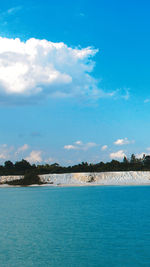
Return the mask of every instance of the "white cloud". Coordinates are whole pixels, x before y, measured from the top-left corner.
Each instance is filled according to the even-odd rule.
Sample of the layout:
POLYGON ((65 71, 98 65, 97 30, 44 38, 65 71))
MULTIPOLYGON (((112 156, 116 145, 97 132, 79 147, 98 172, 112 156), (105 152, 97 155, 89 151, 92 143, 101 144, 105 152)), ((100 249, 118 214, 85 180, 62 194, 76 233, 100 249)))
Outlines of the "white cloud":
POLYGON ((28 144, 24 144, 24 145, 18 148, 17 153, 23 152, 29 149, 29 145, 28 144))
POLYGON ((14 147, 13 146, 9 146, 6 144, 1 144, 0 147, 0 159, 3 160, 7 160, 11 158, 12 153, 14 149, 14 147))
POLYGON ((16 149, 14 146, 10 146, 6 144, 1 144, 0 147, 0 159, 3 160, 11 160, 13 161, 18 159, 18 156, 20 152, 23 152, 25 151, 30 147, 26 144, 25 144, 22 146, 16 149))
MULTIPOLYGON (((95 98, 104 97, 108 95, 98 88, 98 83, 96 79, 92 77, 91 73, 94 67, 94 62, 91 58, 99 51, 91 47, 83 48, 72 48, 63 43, 55 43, 45 40, 40 40, 32 38, 23 43, 19 38, 13 39, 0 37, 0 90, 1 102, 7 103, 8 102, 17 102, 25 100, 26 102, 32 97, 34 97, 34 102, 46 96, 65 98, 66 97, 82 97, 95 98)), ((8 11, 13 13, 13 8, 8 11)))
POLYGON ((135 155, 137 157, 135 158, 141 159, 139 158, 143 158, 143 155, 147 155, 147 153, 143 152, 135 155))
POLYGON ((118 150, 120 151, 110 153, 110 155, 109 155, 111 159, 121 159, 125 156, 126 156, 123 150, 118 150))
POLYGON ((101 150, 104 151, 109 147, 106 145, 105 145, 101 147, 101 150))
POLYGON ((76 141, 75 144, 80 145, 84 144, 81 142, 83 141, 76 141))
POLYGON ((114 142, 115 145, 120 145, 118 146, 129 144, 134 143, 133 139, 132 141, 128 140, 128 138, 123 138, 125 139, 119 139, 114 142))
POLYGON ((125 100, 128 100, 130 97, 130 88, 119 88, 121 89, 117 89, 107 95, 114 97, 112 98, 116 99, 121 98, 125 100))
POLYGON ((89 142, 84 144, 82 141, 77 141, 72 145, 66 145, 65 144, 64 149, 69 150, 85 150, 85 151, 89 149, 97 146, 97 144, 93 142, 89 142))
POLYGON ((0 153, 0 159, 4 159, 3 160, 7 159, 7 155, 4 153, 0 153))
POLYGON ((51 157, 48 158, 44 161, 48 164, 51 164, 55 162, 57 162, 57 160, 55 158, 51 157))
POLYGON ((93 142, 89 142, 85 144, 83 144, 82 149, 83 150, 88 150, 89 149, 97 146, 97 144, 93 142))
POLYGON ((10 15, 14 14, 22 9, 22 6, 18 6, 10 8, 4 13, 10 15))
POLYGON ((39 163, 43 161, 42 157, 42 153, 44 153, 40 150, 32 150, 28 156, 26 156, 27 150, 29 149, 29 145, 28 144, 24 144, 23 146, 17 148, 13 146, 10 146, 6 144, 0 144, 0 161, 13 160, 11 161, 21 160, 23 158, 32 163, 39 163))
MULTIPOLYGON (((129 99, 129 93, 128 89, 118 89, 110 92, 106 92, 99 88, 98 83, 101 81, 96 79, 91 74, 96 63, 92 59, 99 50, 92 47, 83 48, 79 47, 74 48, 67 46, 64 42, 56 43, 45 40, 41 40, 33 38, 29 39, 25 42, 21 41, 19 38, 13 39, 0 37, 0 104, 24 104, 37 103, 46 97, 61 98, 74 98, 93 100, 101 98, 120 98, 129 99)), ((18 6, 7 10, 3 15, 11 15, 22 8, 18 6)))
MULTIPOLYGON (((16 13, 22 9, 22 6, 14 6, 16 7, 12 7, 2 12, 0 12, 0 22, 2 26, 4 26, 8 24, 9 21, 10 23, 10 18, 13 18, 16 13)), ((11 22, 12 24, 12 21, 11 22)))
POLYGON ((42 151, 32 150, 34 151, 31 151, 30 155, 28 157, 24 158, 31 163, 35 163, 40 162, 38 163, 42 162, 42 158, 41 154, 42 156, 42 151))
POLYGON ((64 149, 69 150, 75 149, 77 148, 73 145, 66 145, 65 144, 64 149))
POLYGON ((126 100, 128 100, 130 97, 130 88, 125 88, 122 90, 123 89, 120 90, 122 93, 121 97, 126 100))

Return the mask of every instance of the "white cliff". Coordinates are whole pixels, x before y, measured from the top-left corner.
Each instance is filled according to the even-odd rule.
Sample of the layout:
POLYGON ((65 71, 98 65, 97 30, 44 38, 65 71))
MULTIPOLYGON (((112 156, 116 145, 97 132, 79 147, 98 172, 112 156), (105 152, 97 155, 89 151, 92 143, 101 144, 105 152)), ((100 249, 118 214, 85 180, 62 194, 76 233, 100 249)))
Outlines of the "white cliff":
POLYGON ((78 185, 76 184, 82 185, 86 184, 105 185, 135 185, 146 184, 150 184, 150 172, 148 171, 138 172, 134 171, 131 171, 127 172, 110 172, 90 173, 79 173, 59 174, 52 174, 40 175, 41 180, 46 182, 48 183, 52 183, 56 185, 58 184, 69 185, 78 185))
MULTIPOLYGON (((56 174, 51 174, 39 175, 42 182, 56 186, 59 185, 89 185, 144 185, 149 184, 150 186, 150 171, 137 171, 139 172, 134 171, 131 171, 127 172, 110 172, 90 173, 76 173, 56 174)), ((24 177, 22 176, 0 176, 0 183, 4 183, 9 181, 21 179, 24 177)))

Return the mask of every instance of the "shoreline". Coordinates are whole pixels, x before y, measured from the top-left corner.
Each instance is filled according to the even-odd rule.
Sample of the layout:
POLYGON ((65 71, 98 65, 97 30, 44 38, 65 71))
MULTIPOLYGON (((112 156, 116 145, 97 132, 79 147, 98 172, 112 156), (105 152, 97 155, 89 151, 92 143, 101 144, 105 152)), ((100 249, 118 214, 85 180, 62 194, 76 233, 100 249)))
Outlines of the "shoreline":
POLYGON ((128 187, 143 186, 150 186, 150 184, 149 183, 145 183, 137 184, 130 183, 128 184, 62 184, 58 185, 54 184, 55 185, 49 184, 45 184, 41 185, 35 184, 26 186, 14 185, 10 185, 6 184, 0 185, 0 189, 3 188, 27 188, 38 187, 42 187, 59 188, 63 188, 67 187, 65 188, 72 187, 126 187, 130 186, 128 187))

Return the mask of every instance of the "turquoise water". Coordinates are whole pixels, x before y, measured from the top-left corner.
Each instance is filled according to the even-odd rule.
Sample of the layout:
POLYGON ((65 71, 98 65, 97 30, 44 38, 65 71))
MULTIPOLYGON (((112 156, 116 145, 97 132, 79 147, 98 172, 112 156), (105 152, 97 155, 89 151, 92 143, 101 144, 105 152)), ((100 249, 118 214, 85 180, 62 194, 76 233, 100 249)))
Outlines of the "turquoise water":
POLYGON ((60 267, 121 267, 150 266, 150 187, 142 186, 138 187, 85 187, 63 188, 36 187, 32 188, 0 188, 0 266, 15 267, 45 266, 60 267))

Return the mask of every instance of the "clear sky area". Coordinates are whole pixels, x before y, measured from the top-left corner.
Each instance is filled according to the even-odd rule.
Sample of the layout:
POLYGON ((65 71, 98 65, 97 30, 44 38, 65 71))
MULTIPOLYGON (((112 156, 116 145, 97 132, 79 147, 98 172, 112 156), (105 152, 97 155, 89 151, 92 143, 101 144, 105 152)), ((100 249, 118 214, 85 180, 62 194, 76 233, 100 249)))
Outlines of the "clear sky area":
POLYGON ((36 164, 57 162, 62 165, 70 165, 84 161, 93 163, 103 161, 122 160, 124 156, 130 157, 133 152, 137 157, 150 153, 150 61, 150 2, 145 0, 141 1, 97 0, 64 1, 39 0, 13 1, 5 0, 0 2, 0 143, 0 164, 7 160, 14 161, 24 159, 36 164))

